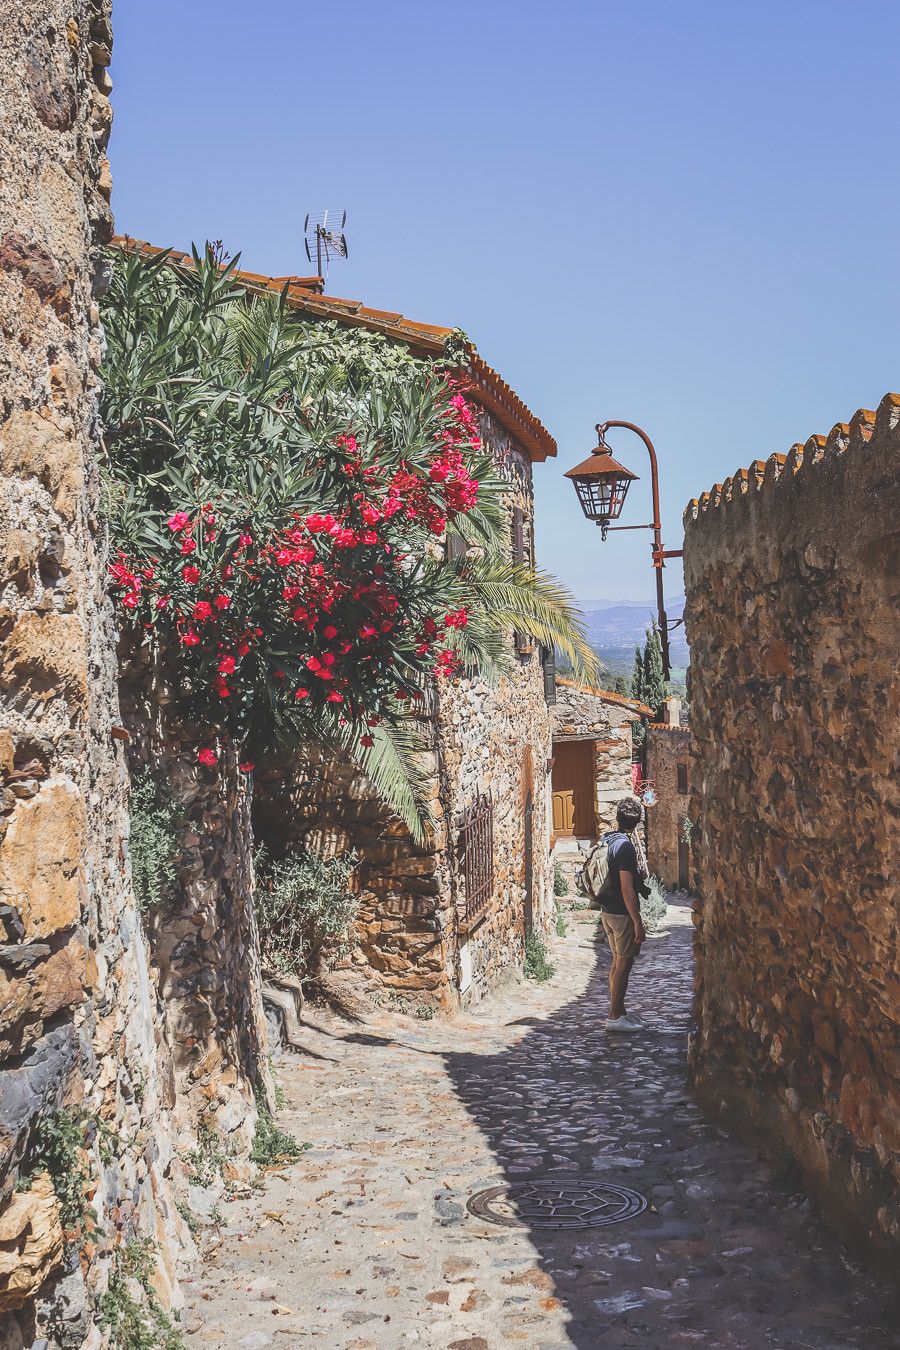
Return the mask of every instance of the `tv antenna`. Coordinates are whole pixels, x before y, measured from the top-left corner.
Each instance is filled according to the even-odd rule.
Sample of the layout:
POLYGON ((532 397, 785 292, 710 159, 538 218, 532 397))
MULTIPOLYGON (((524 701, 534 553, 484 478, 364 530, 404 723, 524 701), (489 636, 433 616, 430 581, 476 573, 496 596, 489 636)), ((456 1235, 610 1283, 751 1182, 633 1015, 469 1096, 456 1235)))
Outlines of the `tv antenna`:
POLYGON ((348 248, 344 228, 346 221, 346 211, 326 211, 319 213, 309 213, 306 217, 304 227, 306 256, 310 263, 315 262, 318 276, 324 283, 333 257, 348 258, 348 248))

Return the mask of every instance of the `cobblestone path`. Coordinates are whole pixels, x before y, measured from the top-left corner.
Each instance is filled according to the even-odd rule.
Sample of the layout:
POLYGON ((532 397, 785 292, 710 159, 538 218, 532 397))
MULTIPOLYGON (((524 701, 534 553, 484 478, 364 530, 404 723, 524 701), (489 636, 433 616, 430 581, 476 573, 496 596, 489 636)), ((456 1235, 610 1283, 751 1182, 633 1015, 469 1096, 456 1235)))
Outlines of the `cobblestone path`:
MULTIPOLYGON (((690 918, 688 909, 672 907, 664 930, 649 941, 633 976, 629 1008, 647 1020, 648 1032, 625 1040, 604 1032, 606 952, 594 944, 595 924, 582 918, 554 948, 558 972, 548 985, 516 984, 454 1020, 425 1022, 379 1009, 357 1024, 315 1011, 307 1017, 307 1052, 285 1058, 278 1071, 289 1102, 280 1122, 312 1146, 301 1162, 269 1177, 264 1193, 228 1202, 220 1247, 189 1291, 188 1344, 241 1350, 316 1345, 326 1350, 401 1350, 409 1344, 446 1350, 495 1350, 520 1345, 546 1350, 601 1347, 853 1350, 898 1344, 885 1291, 857 1271, 805 1202, 753 1156, 705 1121, 686 1093, 683 1069, 690 1000, 690 918), (521 1200, 532 1221, 527 1229, 496 1225, 468 1212, 467 1203, 476 1192, 549 1176, 554 1180, 521 1200), (641 1212, 597 1228, 557 1229, 538 1226, 543 1218, 612 1217, 634 1191, 648 1203, 641 1212)), ((501 1214, 511 1212, 502 1195, 489 1202, 501 1214)))

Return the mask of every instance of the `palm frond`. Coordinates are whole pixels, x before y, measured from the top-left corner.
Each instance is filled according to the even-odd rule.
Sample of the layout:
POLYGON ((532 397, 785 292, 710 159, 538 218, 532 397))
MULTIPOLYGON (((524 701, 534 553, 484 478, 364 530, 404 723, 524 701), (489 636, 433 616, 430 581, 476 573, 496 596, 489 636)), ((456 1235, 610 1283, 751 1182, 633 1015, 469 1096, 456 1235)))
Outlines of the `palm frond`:
POLYGON ((357 765, 366 775, 387 807, 401 819, 418 845, 424 844, 433 819, 427 801, 428 773, 423 761, 428 749, 418 720, 411 717, 394 724, 381 723, 371 730, 372 746, 362 745, 359 728, 349 725, 341 729, 342 745, 357 765))

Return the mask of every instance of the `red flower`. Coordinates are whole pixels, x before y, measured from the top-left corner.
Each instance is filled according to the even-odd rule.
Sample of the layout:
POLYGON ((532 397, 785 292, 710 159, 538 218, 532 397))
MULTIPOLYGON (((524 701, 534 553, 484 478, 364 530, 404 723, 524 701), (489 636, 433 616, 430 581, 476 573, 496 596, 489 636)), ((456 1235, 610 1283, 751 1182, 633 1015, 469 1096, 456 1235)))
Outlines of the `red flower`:
POLYGON ((327 639, 332 639, 336 637, 338 632, 337 628, 333 625, 327 625, 323 631, 324 637, 327 639))
POLYGON ((182 645, 193 646, 198 645, 200 641, 200 637, 194 629, 187 629, 181 636, 180 640, 182 645))
POLYGON ((181 574, 184 581, 189 584, 196 584, 200 579, 200 570, 194 565, 190 564, 185 566, 181 570, 181 574))
POLYGON ((361 514, 364 521, 367 525, 375 525, 381 518, 381 511, 373 505, 366 505, 362 510, 361 514))
POLYGON ((224 610, 229 608, 231 601, 229 596, 220 593, 214 600, 215 607, 220 610, 224 610))
POLYGON ((169 595, 163 595, 158 597, 157 598, 155 604, 157 610, 164 610, 168 605, 170 597, 169 595))
POLYGON ((317 674, 322 668, 322 663, 317 657, 313 656, 307 659, 306 664, 307 668, 317 674))
POLYGON ((196 542, 191 538, 187 538, 182 539, 181 550, 182 555, 188 555, 192 553, 196 550, 196 542))
POLYGON ((236 659, 232 656, 225 656, 220 659, 217 669, 222 675, 235 673, 236 665, 236 659))
POLYGON ((296 689, 294 696, 297 701, 309 698, 309 690, 302 687, 296 689))
POLYGON ((198 751, 197 758, 200 763, 206 766, 211 766, 216 764, 218 757, 217 753, 213 750, 209 748, 202 748, 198 751))
POLYGON ((139 595, 137 591, 133 590, 126 593, 122 598, 122 604, 126 607, 132 609, 138 605, 139 601, 139 595))
POLYGON ((370 735, 367 734, 360 737, 360 744, 365 747, 370 748, 374 745, 374 738, 370 735))
POLYGON ((212 607, 208 601, 198 601, 193 608, 193 614, 196 619, 202 621, 209 619, 213 612, 212 607))
POLYGON ((463 607, 456 611, 452 611, 447 613, 444 618, 444 622, 447 627, 456 628, 462 628, 466 626, 469 618, 468 611, 463 607))
POLYGON ((248 533, 241 533, 239 537, 239 545, 242 547, 248 547, 252 545, 253 541, 253 537, 248 533))
POLYGON ((342 703, 344 699, 344 695, 338 692, 339 691, 334 690, 327 695, 326 701, 336 703, 342 703))
POLYGON ((252 773, 256 765, 251 761, 244 761, 239 764, 239 770, 243 773, 252 773))
POLYGON ((188 525, 190 517, 187 513, 180 511, 174 513, 168 520, 168 528, 175 533, 182 531, 188 525))

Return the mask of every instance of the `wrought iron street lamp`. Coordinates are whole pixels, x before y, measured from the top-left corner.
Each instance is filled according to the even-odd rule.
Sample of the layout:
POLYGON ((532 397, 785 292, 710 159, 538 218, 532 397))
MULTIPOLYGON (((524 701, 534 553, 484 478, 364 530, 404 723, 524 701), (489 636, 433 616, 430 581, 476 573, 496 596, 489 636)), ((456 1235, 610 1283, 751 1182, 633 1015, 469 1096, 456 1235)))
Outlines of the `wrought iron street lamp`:
POLYGON ((669 678, 670 672, 668 624, 664 603, 662 572, 666 558, 683 556, 681 550, 667 551, 662 548, 657 457, 652 441, 641 428, 630 422, 611 420, 597 425, 598 444, 590 456, 564 476, 572 480, 585 516, 600 526, 601 538, 605 541, 609 529, 651 529, 653 533, 652 562, 656 575, 657 608, 665 679, 669 678), (653 522, 640 525, 611 525, 620 515, 630 483, 639 477, 612 458, 606 439, 607 430, 614 427, 628 429, 640 437, 648 450, 651 466, 653 522))

